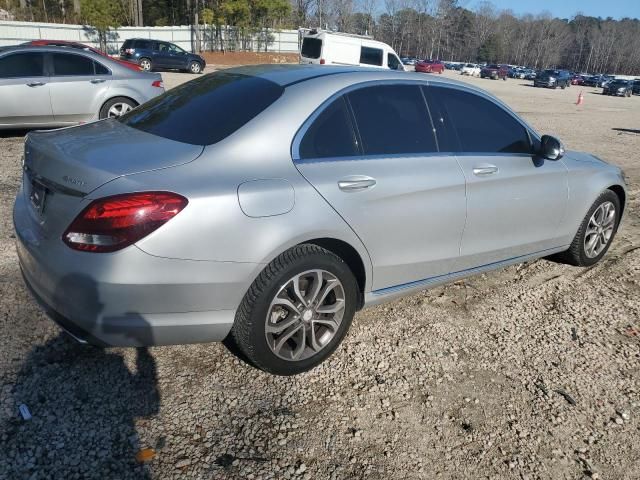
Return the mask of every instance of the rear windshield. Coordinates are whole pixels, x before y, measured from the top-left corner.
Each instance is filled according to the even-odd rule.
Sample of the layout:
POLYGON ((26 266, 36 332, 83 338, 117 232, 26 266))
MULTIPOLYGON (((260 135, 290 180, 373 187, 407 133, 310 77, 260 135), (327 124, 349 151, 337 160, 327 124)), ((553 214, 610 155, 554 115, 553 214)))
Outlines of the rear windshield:
POLYGON ((309 37, 304 37, 301 49, 301 54, 303 57, 315 59, 319 58, 321 54, 322 43, 321 39, 309 37))
POLYGON ((120 117, 121 122, 136 129, 175 141, 197 145, 209 145, 219 142, 239 129, 277 100, 285 90, 282 86, 262 78, 230 72, 216 72, 186 83, 174 88, 120 117))

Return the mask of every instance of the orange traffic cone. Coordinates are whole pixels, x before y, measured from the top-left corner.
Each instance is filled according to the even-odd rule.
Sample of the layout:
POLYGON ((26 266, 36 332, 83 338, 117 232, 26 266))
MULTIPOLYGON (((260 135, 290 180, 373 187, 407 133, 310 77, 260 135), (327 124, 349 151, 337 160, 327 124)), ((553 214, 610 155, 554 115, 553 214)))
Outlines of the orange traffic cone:
POLYGON ((576 105, 580 105, 583 104, 584 100, 583 92, 581 91, 580 90, 576 104, 576 105))

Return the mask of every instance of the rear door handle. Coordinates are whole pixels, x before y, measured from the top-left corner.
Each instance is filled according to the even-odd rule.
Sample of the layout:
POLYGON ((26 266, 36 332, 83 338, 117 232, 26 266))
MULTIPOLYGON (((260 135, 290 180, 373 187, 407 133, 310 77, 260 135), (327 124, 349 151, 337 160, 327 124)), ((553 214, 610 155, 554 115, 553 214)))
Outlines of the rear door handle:
POLYGON ((36 87, 45 85, 45 83, 43 82, 31 82, 26 84, 28 85, 26 86, 32 87, 36 87))
POLYGON ((92 84, 96 84, 105 82, 105 79, 93 79, 90 81, 92 84))
POLYGON ((338 186, 340 190, 347 192, 353 192, 367 189, 372 187, 376 185, 376 180, 373 178, 365 176, 350 176, 338 181, 338 186))
POLYGON ((494 174, 498 172, 499 170, 497 166, 491 165, 481 165, 483 166, 478 166, 473 168, 473 174, 477 176, 486 176, 494 174))

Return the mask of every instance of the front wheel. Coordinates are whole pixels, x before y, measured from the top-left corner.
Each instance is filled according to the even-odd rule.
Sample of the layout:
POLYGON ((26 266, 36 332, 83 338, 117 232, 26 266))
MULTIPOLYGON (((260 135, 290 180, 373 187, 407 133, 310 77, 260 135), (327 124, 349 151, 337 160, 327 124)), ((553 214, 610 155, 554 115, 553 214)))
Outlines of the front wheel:
POLYGON ((190 63, 189 67, 189 71, 194 74, 198 74, 201 73, 202 69, 202 67, 200 63, 196 61, 194 61, 190 63))
POLYGON ((591 266, 598 262, 605 254, 609 248, 618 228, 621 211, 621 204, 617 195, 612 190, 606 190, 601 194, 588 211, 569 249, 562 256, 564 260, 573 265, 580 266, 591 266))
POLYGON ((273 260, 261 273, 248 290, 237 312, 230 339, 245 359, 258 368, 277 375, 294 375, 315 367, 330 356, 346 335, 357 307, 359 292, 355 278, 348 266, 340 257, 316 245, 304 244, 292 248, 273 260))

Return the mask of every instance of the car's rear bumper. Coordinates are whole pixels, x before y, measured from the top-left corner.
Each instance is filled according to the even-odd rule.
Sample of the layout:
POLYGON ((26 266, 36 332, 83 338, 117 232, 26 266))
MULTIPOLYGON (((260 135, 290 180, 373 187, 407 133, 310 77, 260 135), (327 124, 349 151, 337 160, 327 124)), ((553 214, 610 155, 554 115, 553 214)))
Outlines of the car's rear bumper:
POLYGON ((232 327, 236 310, 256 273, 260 270, 260 264, 180 260, 152 256, 133 246, 112 254, 96 254, 73 251, 58 238, 47 238, 39 233, 31 221, 23 195, 19 193, 14 209, 14 221, 19 262, 26 284, 51 318, 79 340, 94 344, 120 346, 143 346, 223 341, 232 327))

